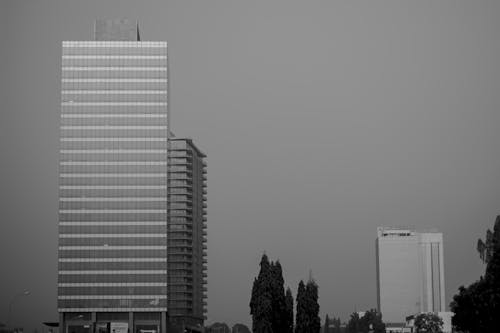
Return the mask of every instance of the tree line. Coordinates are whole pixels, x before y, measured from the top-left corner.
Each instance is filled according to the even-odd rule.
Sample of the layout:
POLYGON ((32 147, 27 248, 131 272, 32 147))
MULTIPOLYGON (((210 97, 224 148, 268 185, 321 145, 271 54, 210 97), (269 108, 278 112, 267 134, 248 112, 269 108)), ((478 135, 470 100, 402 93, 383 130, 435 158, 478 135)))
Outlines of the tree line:
POLYGON ((250 305, 250 313, 252 317, 252 331, 256 333, 319 333, 321 326, 319 315, 318 290, 318 286, 311 277, 305 284, 301 279, 298 285, 296 300, 296 315, 294 324, 294 301, 291 290, 288 286, 285 291, 282 267, 279 261, 274 262, 270 262, 266 254, 263 254, 260 264, 260 270, 258 276, 254 279, 251 296, 250 305))
POLYGON ((452 319, 452 323, 456 329, 462 332, 477 333, 483 333, 498 332, 498 317, 500 314, 500 216, 497 216, 493 231, 488 229, 486 233, 485 241, 480 239, 477 244, 477 250, 481 259, 486 265, 485 274, 476 281, 467 287, 461 286, 458 292, 454 297, 450 307, 454 314, 452 319))

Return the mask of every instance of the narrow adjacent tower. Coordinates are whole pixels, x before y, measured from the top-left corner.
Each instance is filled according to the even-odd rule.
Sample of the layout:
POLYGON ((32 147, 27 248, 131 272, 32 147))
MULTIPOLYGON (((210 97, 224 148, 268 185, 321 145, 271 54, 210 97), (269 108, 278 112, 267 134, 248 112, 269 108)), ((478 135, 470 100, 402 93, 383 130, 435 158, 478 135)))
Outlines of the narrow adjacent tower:
POLYGON ((179 138, 170 138, 169 162, 168 249, 168 304, 169 316, 172 323, 181 328, 203 327, 203 322, 206 311, 206 247, 206 169, 205 154, 196 147, 191 139, 179 138))

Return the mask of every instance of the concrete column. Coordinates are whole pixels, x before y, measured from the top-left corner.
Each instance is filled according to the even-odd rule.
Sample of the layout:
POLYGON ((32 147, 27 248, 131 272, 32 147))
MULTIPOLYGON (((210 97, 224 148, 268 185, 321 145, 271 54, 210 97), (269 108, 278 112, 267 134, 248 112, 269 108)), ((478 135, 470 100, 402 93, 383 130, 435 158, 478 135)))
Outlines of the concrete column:
POLYGON ((61 312, 59 314, 59 333, 66 333, 66 325, 65 321, 64 314, 65 313, 61 312))
POLYGON ((134 314, 133 312, 129 312, 128 323, 128 328, 129 326, 128 332, 130 333, 134 333, 134 314))
POLYGON ((167 333, 167 327, 166 312, 161 312, 161 318, 160 329, 160 333, 167 333))
POLYGON ((91 312, 91 325, 90 329, 91 328, 90 332, 93 333, 97 332, 96 331, 96 312, 91 312))

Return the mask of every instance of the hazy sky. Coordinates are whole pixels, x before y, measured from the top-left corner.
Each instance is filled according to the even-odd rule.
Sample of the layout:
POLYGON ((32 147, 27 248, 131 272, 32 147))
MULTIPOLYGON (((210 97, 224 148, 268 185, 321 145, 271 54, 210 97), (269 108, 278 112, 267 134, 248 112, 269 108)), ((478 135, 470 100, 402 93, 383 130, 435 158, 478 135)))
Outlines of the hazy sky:
POLYGON ((262 252, 282 262, 286 282, 295 293, 299 279, 307 279, 310 269, 319 286, 321 312, 346 318, 351 311, 376 307, 375 237, 377 225, 395 225, 438 229, 444 233, 446 296, 448 303, 459 286, 476 280, 484 269, 475 251, 476 243, 500 212, 500 1, 368 1, 216 0, 206 1, 0 0, 0 93, 1 100, 0 129, 0 264, 0 321, 5 321, 10 297, 28 287, 33 295, 15 301, 12 323, 33 327, 43 321, 57 320, 56 306, 57 262, 58 154, 61 46, 62 40, 91 40, 94 19, 126 17, 139 20, 143 40, 166 40, 169 44, 171 127, 178 136, 190 136, 208 156, 208 322, 218 321, 250 323, 249 306, 250 291, 262 252))

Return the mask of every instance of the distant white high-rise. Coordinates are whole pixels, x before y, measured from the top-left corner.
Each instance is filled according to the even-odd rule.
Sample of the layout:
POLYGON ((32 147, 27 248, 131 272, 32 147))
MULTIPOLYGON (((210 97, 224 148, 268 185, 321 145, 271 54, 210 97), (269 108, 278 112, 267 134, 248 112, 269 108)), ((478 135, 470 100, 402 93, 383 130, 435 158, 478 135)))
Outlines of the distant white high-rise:
POLYGON ((377 232, 376 248, 377 270, 377 301, 378 309, 382 314, 385 323, 403 323, 406 316, 421 312, 441 312, 446 311, 445 298, 444 268, 443 251, 443 238, 442 233, 434 232, 419 232, 407 229, 378 227, 377 232))

